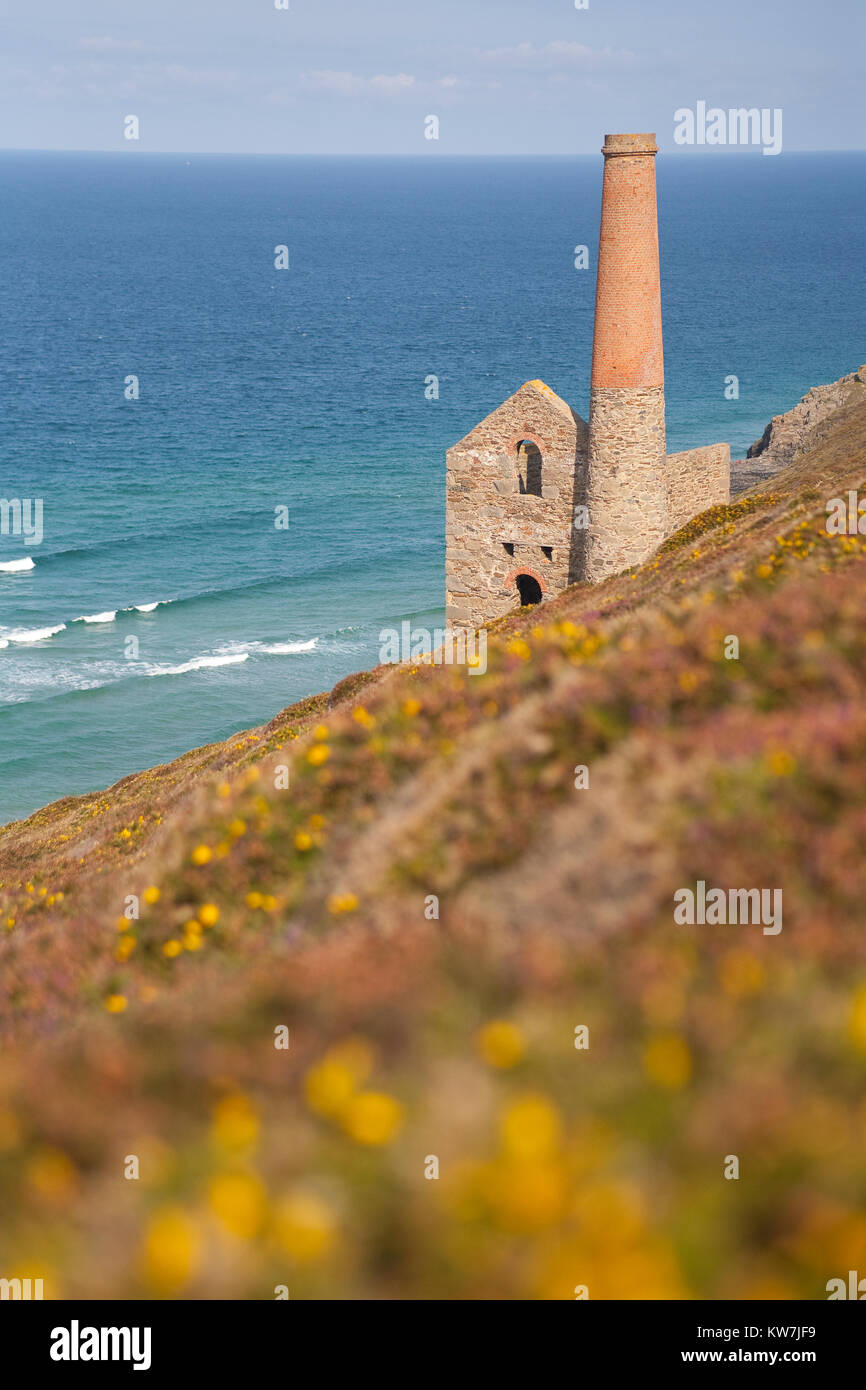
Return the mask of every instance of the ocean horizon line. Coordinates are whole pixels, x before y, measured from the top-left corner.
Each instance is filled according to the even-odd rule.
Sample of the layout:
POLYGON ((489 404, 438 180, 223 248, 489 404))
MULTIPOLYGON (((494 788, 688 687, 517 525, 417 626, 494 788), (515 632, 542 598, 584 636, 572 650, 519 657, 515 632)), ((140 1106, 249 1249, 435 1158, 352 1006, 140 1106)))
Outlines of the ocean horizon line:
MULTIPOLYGON (((390 160, 422 161, 481 160, 547 160, 596 159, 599 149, 576 151, 518 152, 444 152, 427 148, 414 152, 400 151, 384 152, 308 151, 238 151, 164 150, 121 147, 108 149, 0 146, 0 154, 93 155, 111 155, 140 158, 148 157, 258 159, 349 159, 361 161, 390 160)), ((763 152, 761 145, 720 145, 711 147, 660 145, 659 154, 673 154, 688 159, 760 157, 763 152)), ((866 154, 866 147, 849 147, 826 149, 786 149, 782 152, 787 155, 846 155, 866 154)))

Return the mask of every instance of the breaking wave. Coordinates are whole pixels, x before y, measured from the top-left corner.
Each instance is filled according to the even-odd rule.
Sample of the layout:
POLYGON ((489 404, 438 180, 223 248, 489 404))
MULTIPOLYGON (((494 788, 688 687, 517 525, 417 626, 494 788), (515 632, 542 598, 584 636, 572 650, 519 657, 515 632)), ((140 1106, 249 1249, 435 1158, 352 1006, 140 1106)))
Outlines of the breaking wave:
POLYGON ((249 643, 247 649, 251 652, 273 655, 286 655, 300 653, 314 650, 318 647, 319 638, 315 637, 305 641, 293 641, 272 643, 256 642, 249 643))
POLYGON ((56 626, 32 629, 19 629, 5 630, 0 641, 4 647, 11 642, 24 644, 37 642, 45 640, 64 630, 67 624, 60 624, 56 626))
POLYGON ((143 673, 150 677, 178 675, 209 668, 219 667, 246 661, 250 653, 240 653, 206 656, 194 658, 187 662, 174 666, 151 666, 143 673))

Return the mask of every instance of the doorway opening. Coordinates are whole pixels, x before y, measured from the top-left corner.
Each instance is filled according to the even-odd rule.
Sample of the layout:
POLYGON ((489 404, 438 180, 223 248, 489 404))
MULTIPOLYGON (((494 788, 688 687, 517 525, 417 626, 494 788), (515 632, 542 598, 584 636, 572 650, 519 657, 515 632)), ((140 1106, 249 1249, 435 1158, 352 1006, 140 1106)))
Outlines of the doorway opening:
POLYGON ((521 606, 530 606, 540 603, 542 599, 542 590, 538 580, 531 575, 523 573, 516 576, 516 584, 520 598, 521 606))

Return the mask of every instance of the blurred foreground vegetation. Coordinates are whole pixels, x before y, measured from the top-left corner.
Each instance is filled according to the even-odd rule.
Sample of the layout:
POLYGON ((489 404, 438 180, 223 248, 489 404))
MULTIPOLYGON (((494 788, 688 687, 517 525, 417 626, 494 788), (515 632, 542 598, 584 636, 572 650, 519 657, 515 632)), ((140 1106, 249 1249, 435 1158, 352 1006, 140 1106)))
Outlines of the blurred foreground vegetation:
POLYGON ((381 668, 284 712, 271 725, 124 781, 105 793, 66 800, 0 832, 0 1276, 45 1278, 47 1296, 273 1299, 282 1287, 294 1298, 572 1298, 582 1285, 592 1298, 824 1298, 827 1279, 866 1269, 866 881, 866 538, 825 535, 825 500, 866 485, 866 411, 849 411, 821 445, 762 491, 692 521, 646 566, 495 625, 485 675, 448 667, 381 668), (703 879, 709 886, 782 888, 785 924, 775 937, 754 926, 676 926, 672 894, 703 879), (123 915, 128 895, 140 898, 139 920, 123 915))

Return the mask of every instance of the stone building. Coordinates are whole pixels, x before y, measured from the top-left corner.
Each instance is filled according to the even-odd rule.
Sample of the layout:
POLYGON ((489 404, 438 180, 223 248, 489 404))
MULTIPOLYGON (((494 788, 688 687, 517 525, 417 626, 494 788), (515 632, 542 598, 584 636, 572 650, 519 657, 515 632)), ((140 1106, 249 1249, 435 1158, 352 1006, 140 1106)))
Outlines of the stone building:
POLYGON ((543 382, 531 379, 447 453, 446 520, 447 623, 452 626, 478 626, 522 604, 542 602, 577 581, 595 582, 646 560, 670 534, 703 509, 730 497, 730 453, 728 444, 716 444, 673 455, 666 454, 663 354, 655 175, 656 142, 653 134, 606 135, 591 380, 589 425, 543 382))

